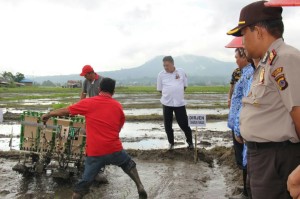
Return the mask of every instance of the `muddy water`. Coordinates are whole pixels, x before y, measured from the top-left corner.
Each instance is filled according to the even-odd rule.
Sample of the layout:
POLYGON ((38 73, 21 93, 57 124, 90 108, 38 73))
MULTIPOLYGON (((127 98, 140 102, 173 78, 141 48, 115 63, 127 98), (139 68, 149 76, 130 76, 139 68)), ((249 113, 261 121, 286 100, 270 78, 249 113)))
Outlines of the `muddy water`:
MULTIPOLYGON (((168 149, 168 144, 164 130, 163 124, 160 122, 136 122, 126 122, 120 134, 120 137, 123 143, 124 148, 129 149, 140 149, 144 150, 159 149, 168 149)), ((226 132, 228 131, 227 124, 224 120, 223 122, 219 122, 207 123, 207 127, 198 129, 198 146, 203 147, 208 149, 217 146, 230 146, 232 141, 228 137, 226 132), (202 144, 204 141, 206 144, 202 144)), ((20 141, 17 137, 20 133, 20 124, 16 123, 5 123, 0 125, 0 134, 7 136, 0 137, 0 150, 10 150, 9 143, 11 134, 13 135, 12 142, 12 149, 18 150, 20 141)), ((181 131, 177 123, 174 124, 175 148, 185 147, 186 145, 184 133, 181 131)), ((194 131, 195 134, 195 128, 194 131)))
MULTIPOLYGON (((231 193, 233 181, 227 182, 228 179, 222 175, 228 173, 230 168, 221 168, 215 161, 212 168, 203 159, 198 163, 194 165, 193 158, 193 152, 181 148, 186 148, 185 138, 183 133, 174 121, 175 145, 175 152, 171 153, 167 151, 168 144, 164 130, 163 121, 160 122, 126 122, 120 134, 125 149, 133 149, 146 150, 146 156, 133 156, 140 174, 141 179, 149 195, 149 198, 162 199, 175 199, 179 198, 188 199, 202 199, 226 198, 231 193), (155 149, 160 149, 157 156, 155 149)), ((0 198, 14 198, 25 199, 37 198, 66 199, 71 198, 72 187, 79 177, 74 177, 69 182, 54 181, 51 176, 44 175, 40 176, 25 177, 11 170, 18 160, 10 159, 5 159, 0 157, 0 198)), ((90 194, 84 198, 127 199, 138 198, 137 192, 133 182, 123 172, 120 168, 112 166, 108 166, 105 172, 109 180, 109 184, 93 186, 90 194)), ((228 130, 226 121, 212 122, 208 121, 207 127, 198 129, 198 147, 208 149, 218 146, 231 146, 231 135, 228 130)), ((16 123, 5 123, 0 125, 0 134, 5 135, 0 137, 0 150, 10 150, 9 143, 10 139, 8 135, 13 134, 12 145, 12 149, 18 150, 19 146, 19 138, 15 136, 20 134, 20 124, 16 123)), ((212 105, 221 104, 226 101, 227 94, 194 94, 185 96, 189 105, 212 105)), ((159 100, 160 96, 155 94, 120 94, 114 96, 123 104, 160 104, 159 100)), ((138 115, 161 114, 161 108, 156 108, 152 109, 125 109, 126 115, 138 115)), ((227 114, 229 110, 223 109, 203 109, 199 110, 193 109, 188 109, 188 113, 192 114, 196 113, 203 114, 227 114)), ((40 99, 20 102, 26 105, 37 104, 45 105, 55 103, 62 103, 60 99, 53 101, 46 99, 40 99)), ((8 111, 18 113, 22 112, 22 110, 6 109, 8 111)))
MULTIPOLYGON (((149 115, 154 114, 161 115, 163 114, 162 109, 163 108, 155 108, 151 109, 124 109, 125 115, 149 115)), ((191 109, 187 108, 187 113, 190 114, 206 114, 221 115, 228 114, 228 109, 191 109)))
POLYGON ((20 126, 21 128, 20 124, 16 123, 17 122, 13 122, 11 123, 4 123, 0 124, 0 134, 4 135, 8 135, 13 134, 14 136, 19 135, 20 135, 20 126))
MULTIPOLYGON (((193 93, 195 94, 185 94, 185 98, 188 105, 201 105, 203 104, 208 105, 212 105, 226 102, 227 98, 227 94, 205 94, 201 93, 197 94, 193 93)), ((158 94, 117 94, 113 96, 123 104, 139 104, 143 103, 148 104, 160 104, 160 95, 158 94)))
MULTIPOLYGON (((155 151, 154 155, 151 151, 149 154, 145 153, 142 155, 134 155, 133 158, 136 162, 140 177, 142 181, 150 199, 159 199, 164 198, 168 199, 179 198, 189 199, 216 198, 216 193, 219 199, 226 198, 227 192, 224 184, 224 180, 219 181, 216 179, 221 179, 223 175, 219 172, 218 167, 210 168, 208 163, 200 161, 196 164, 193 161, 193 152, 186 150, 174 150, 173 152, 167 151, 155 151), (216 190, 214 186, 220 187, 216 190)), ((0 168, 0 198, 17 198, 21 199, 34 198, 45 198, 66 199, 71 198, 72 186, 76 183, 78 178, 73 177, 70 181, 63 182, 52 179, 52 177, 46 175, 26 177, 18 174, 10 169, 18 160, 0 158, 1 167, 0 168)), ((105 172, 109 182, 108 184, 94 184, 91 189, 90 193, 83 198, 87 199, 97 198, 110 199, 132 199, 139 198, 133 181, 118 167, 114 166, 107 166, 105 172)))
POLYGON ((21 199, 42 198, 70 198, 72 183, 64 183, 62 188, 60 183, 56 183, 51 177, 44 176, 23 176, 14 171, 12 171, 12 167, 17 163, 17 160, 7 159, 2 159, 1 157, 0 162, 1 165, 0 170, 0 197, 4 199, 10 199, 17 198, 21 199), (55 196, 57 191, 59 193, 58 197, 55 196))
MULTIPOLYGON (((116 99, 125 105, 130 104, 160 104, 160 95, 158 94, 115 94, 114 97, 116 99)), ((227 96, 227 94, 186 94, 185 96, 187 104, 190 105, 211 105, 222 104, 226 102, 227 96)), ((70 102, 75 102, 80 99, 78 95, 78 97, 74 96, 76 97, 63 98, 59 98, 55 99, 56 100, 46 98, 42 99, 19 100, 17 100, 9 101, 10 104, 23 105, 48 105, 60 103, 64 102, 66 103, 68 98, 70 102)), ((5 101, 0 102, 0 106, 5 107, 5 101)))
POLYGON ((213 163, 214 167, 212 169, 212 173, 210 176, 210 181, 208 181, 207 186, 207 190, 202 194, 207 197, 204 198, 211 199, 215 199, 224 197, 226 195, 226 187, 225 178, 221 172, 217 163, 215 159, 213 163))

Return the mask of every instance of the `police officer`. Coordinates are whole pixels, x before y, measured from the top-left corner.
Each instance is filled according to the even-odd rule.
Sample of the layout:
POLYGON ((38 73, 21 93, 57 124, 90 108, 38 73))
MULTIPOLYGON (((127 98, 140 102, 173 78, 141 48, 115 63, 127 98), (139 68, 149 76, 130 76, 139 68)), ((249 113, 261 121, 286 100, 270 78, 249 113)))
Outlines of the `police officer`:
POLYGON ((248 170, 252 195, 254 199, 267 198, 290 198, 286 184, 288 176, 300 163, 300 145, 299 141, 300 133, 300 94, 299 89, 300 81, 299 77, 300 71, 300 51, 284 43, 282 38, 284 27, 282 20, 282 7, 267 7, 263 4, 267 1, 257 1, 246 6, 241 10, 239 22, 237 27, 229 31, 227 34, 237 36, 243 36, 244 47, 251 58, 260 58, 261 60, 255 71, 249 95, 243 99, 243 107, 241 111, 240 121, 240 125, 242 136, 246 141, 248 149, 248 170))
MULTIPOLYGON (((300 165, 289 175, 287 183, 288 190, 293 198, 300 198, 300 165)), ((276 7, 281 6, 300 6, 300 0, 272 0, 270 1, 265 3, 266 6, 276 7)))

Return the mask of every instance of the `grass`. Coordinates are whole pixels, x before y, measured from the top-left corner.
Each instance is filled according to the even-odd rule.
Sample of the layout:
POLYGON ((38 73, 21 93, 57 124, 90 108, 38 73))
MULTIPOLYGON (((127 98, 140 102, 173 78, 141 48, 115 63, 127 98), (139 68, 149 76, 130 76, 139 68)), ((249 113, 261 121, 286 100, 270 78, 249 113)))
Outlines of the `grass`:
POLYGON ((0 87, 0 93, 25 93, 23 92, 30 93, 78 93, 76 94, 80 93, 81 89, 79 88, 68 88, 54 87, 50 87, 32 86, 26 86, 24 87, 18 87, 12 88, 0 87))
POLYGON ((79 95, 77 94, 78 95, 66 93, 55 93, 53 94, 36 95, 19 95, 12 97, 0 97, 0 101, 13 101, 20 100, 41 99, 53 99, 71 97, 75 97, 79 95))
MULTIPOLYGON (((73 94, 77 94, 77 95, 81 92, 81 88, 70 88, 52 87, 48 87, 28 86, 26 87, 20 87, 12 88, 0 87, 0 93, 33 93, 37 94, 38 93, 42 94, 49 93, 62 93, 66 94, 68 93, 73 94)), ((187 88, 186 92, 189 93, 227 93, 230 87, 226 86, 191 86, 187 88)), ((118 86, 120 87, 116 87, 116 93, 156 93, 156 87, 154 86, 118 86)))
MULTIPOLYGON (((220 93, 218 94, 228 93, 229 89, 229 87, 227 86, 191 86, 186 89, 186 93, 220 93)), ((126 87, 117 87, 116 89, 116 93, 157 93, 156 88, 157 87, 151 86, 130 86, 126 87)))
POLYGON ((52 109, 58 109, 67 107, 71 105, 72 104, 64 103, 60 103, 56 104, 52 104, 52 109))
MULTIPOLYGON (((31 87, 26 87, 6 88, 0 87, 0 101, 2 104, 0 108, 20 108, 36 109, 51 108, 55 109, 64 107, 71 103, 77 102, 79 100, 79 96, 81 92, 81 88, 72 88, 50 87, 41 87, 33 86, 31 87), (59 104, 55 104, 45 105, 38 104, 28 105, 20 103, 19 101, 24 100, 34 100, 36 99, 46 99, 59 101, 59 104)), ((144 93, 157 95, 154 97, 159 97, 159 94, 154 86, 125 86, 120 87, 116 87, 116 93, 127 94, 142 94, 144 93)), ((208 94, 206 93, 220 94, 227 93, 229 88, 230 87, 224 86, 189 86, 186 91, 187 94, 208 94)), ((144 103, 142 104, 124 104, 124 108, 130 109, 131 108, 162 108, 160 103, 144 103)), ((193 109, 202 108, 227 108, 227 104, 221 104, 217 103, 209 106, 201 105, 188 107, 193 109)), ((121 103, 122 103, 122 99, 119 99, 121 103)), ((124 98, 127 98, 126 94, 124 98)))

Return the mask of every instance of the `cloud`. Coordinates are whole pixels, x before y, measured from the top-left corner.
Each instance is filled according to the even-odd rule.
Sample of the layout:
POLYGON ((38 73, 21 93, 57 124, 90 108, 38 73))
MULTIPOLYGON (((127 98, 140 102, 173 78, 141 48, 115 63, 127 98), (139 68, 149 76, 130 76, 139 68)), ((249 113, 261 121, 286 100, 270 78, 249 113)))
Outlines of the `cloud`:
MULTIPOLYGON (((202 0, 121 0, 50 0, 46 1, 32 0, 1 0, 0 5, 0 15, 1 19, 0 52, 1 56, 0 63, 0 72, 5 70, 13 72, 21 72, 28 75, 77 74, 85 64, 90 64, 98 71, 116 70, 122 68, 138 66, 156 56, 170 54, 174 56, 192 54, 207 56, 226 61, 233 61, 233 50, 223 48, 233 37, 225 35, 227 31, 235 26, 238 21, 240 9, 252 1, 248 0, 225 0, 210 1, 202 0)), ((297 36, 300 30, 295 24, 300 18, 300 9, 294 8, 284 8, 285 36, 286 41, 296 46, 300 46, 297 36)))

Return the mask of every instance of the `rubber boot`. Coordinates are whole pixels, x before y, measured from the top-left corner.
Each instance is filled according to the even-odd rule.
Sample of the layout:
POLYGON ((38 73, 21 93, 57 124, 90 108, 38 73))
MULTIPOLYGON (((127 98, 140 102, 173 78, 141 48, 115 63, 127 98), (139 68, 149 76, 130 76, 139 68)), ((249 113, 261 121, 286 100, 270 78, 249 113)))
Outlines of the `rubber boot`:
POLYGON ((129 176, 135 183, 136 184, 139 196, 139 199, 147 199, 147 194, 140 180, 136 167, 132 168, 129 172, 126 172, 129 176))

